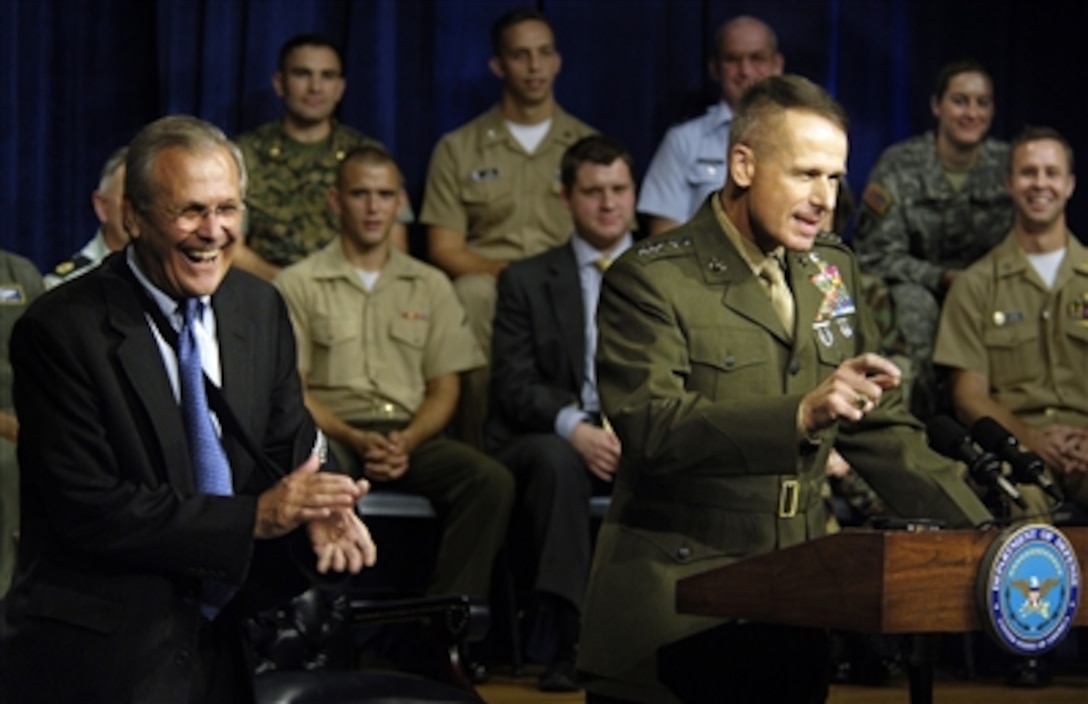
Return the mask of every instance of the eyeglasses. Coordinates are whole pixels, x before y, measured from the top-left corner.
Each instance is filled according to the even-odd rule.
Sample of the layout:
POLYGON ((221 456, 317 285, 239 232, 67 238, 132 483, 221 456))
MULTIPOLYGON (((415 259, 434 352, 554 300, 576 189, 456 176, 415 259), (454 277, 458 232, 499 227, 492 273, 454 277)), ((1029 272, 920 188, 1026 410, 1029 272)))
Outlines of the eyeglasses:
POLYGON ((159 206, 160 210, 165 214, 174 225, 187 231, 192 231, 198 229, 208 217, 214 214, 215 218, 228 226, 236 225, 240 220, 244 211, 244 205, 233 203, 225 203, 212 207, 193 204, 180 209, 175 209, 164 206, 159 206))

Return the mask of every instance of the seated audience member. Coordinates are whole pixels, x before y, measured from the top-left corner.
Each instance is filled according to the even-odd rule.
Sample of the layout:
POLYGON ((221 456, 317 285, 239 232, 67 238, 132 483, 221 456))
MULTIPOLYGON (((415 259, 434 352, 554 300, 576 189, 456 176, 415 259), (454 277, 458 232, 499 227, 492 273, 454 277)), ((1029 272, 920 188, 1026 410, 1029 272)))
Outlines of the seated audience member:
POLYGON ((14 570, 19 520, 19 482, 16 446, 19 424, 15 415, 12 394, 12 371, 9 359, 9 341, 14 324, 27 308, 44 290, 43 279, 33 263, 23 257, 0 250, 0 606, 9 587, 14 570))
POLYGON ((69 259, 59 263, 43 278, 47 289, 86 273, 101 263, 110 253, 121 250, 129 242, 129 237, 123 226, 122 217, 123 190, 125 175, 125 161, 128 147, 121 147, 112 153, 103 167, 97 189, 92 193, 92 204, 100 225, 98 232, 81 250, 69 259))
POLYGON ((132 243, 90 272, 41 296, 17 322, 11 340, 15 404, 20 424, 18 449, 23 506, 16 578, 9 593, 0 659, 0 697, 9 702, 131 702, 232 704, 254 701, 252 657, 243 627, 248 616, 306 589, 319 572, 359 571, 375 560, 375 547, 353 508, 366 487, 342 474, 319 470, 318 434, 303 404, 290 325, 282 300, 270 286, 229 266, 241 234, 245 173, 241 152, 216 127, 195 118, 172 115, 145 126, 133 140, 126 160, 124 222, 132 243))
POLYGON ((670 128, 655 153, 644 178, 637 211, 649 216, 649 234, 660 234, 690 219, 711 193, 722 187, 726 172, 724 145, 727 140, 734 107, 743 93, 752 83, 766 76, 782 74, 784 58, 777 48, 777 38, 772 28, 754 16, 738 16, 717 28, 714 43, 715 54, 706 62, 709 74, 720 87, 721 100, 707 110, 706 114, 670 128))
POLYGON ((966 425, 988 416, 1003 425, 1026 447, 1040 456, 1070 500, 1088 508, 1088 320, 1088 251, 1066 227, 1065 207, 1074 190, 1073 151, 1064 137, 1050 128, 1028 128, 1012 142, 1006 183, 1015 208, 1015 221, 1006 239, 957 278, 945 301, 933 362, 950 369, 951 390, 956 413, 966 425))
POLYGON ((340 219, 340 236, 314 254, 282 271, 275 282, 286 300, 295 331, 307 405, 343 467, 356 476, 365 476, 377 490, 387 487, 423 495, 433 503, 442 520, 443 534, 428 591, 432 594, 463 594, 483 598, 488 592, 494 559, 504 539, 515 483, 505 467, 479 451, 443 435, 458 400, 459 373, 483 363, 483 356, 472 336, 447 276, 391 246, 391 234, 404 199, 401 173, 391 157, 377 146, 363 146, 349 152, 341 163, 335 186, 327 198, 340 219))
POLYGON ((963 269, 991 249, 1008 230, 1012 220, 1012 207, 1003 183, 1008 151, 1006 143, 987 137, 994 114, 992 77, 975 61, 958 61, 944 66, 938 74, 930 108, 937 121, 936 130, 909 139, 885 150, 874 168, 864 191, 854 243, 862 270, 882 278, 888 286, 896 318, 911 364, 905 383, 911 409, 922 418, 932 416, 938 409, 940 394, 931 359, 941 303, 952 280, 963 269))
MULTIPOLYGON (((454 287, 468 317, 470 328, 482 350, 490 351, 492 320, 495 312, 496 278, 505 265, 564 243, 570 235, 570 218, 559 197, 558 169, 561 155, 574 141, 595 131, 560 108, 554 97, 554 82, 562 64, 550 23, 544 15, 533 9, 515 9, 501 16, 491 28, 492 57, 488 66, 502 82, 502 92, 498 105, 440 139, 434 151, 428 171, 421 221, 428 226, 429 259, 453 279, 454 287)), ((488 380, 486 365, 465 376, 462 399, 453 429, 457 436, 478 447, 483 447, 482 429, 486 419, 488 380)))
POLYGON ((733 621, 677 613, 676 580, 825 535, 827 515, 821 499, 830 452, 836 449, 900 516, 931 516, 963 528, 993 518, 959 477, 956 464, 929 451, 920 424, 901 405, 899 369, 875 353, 875 332, 866 307, 858 302, 858 268, 849 249, 822 234, 847 163, 846 113, 823 89, 796 75, 759 80, 741 97, 730 129, 725 186, 685 226, 637 244, 615 262, 604 277, 598 311, 597 382, 602 406, 624 448, 609 508, 596 545, 584 610, 577 668, 586 676, 587 702, 816 702, 828 696, 828 633, 819 629, 733 621))
MULTIPOLYGON (((250 178, 247 197, 248 233, 236 261, 237 265, 270 281, 280 269, 316 251, 336 237, 339 227, 336 216, 327 206, 326 193, 333 186, 339 163, 352 148, 378 142, 335 120, 334 114, 343 96, 346 85, 340 51, 330 40, 317 34, 299 34, 287 40, 280 49, 277 69, 272 78, 272 87, 283 104, 283 116, 237 137, 244 154, 250 178)), ((393 242, 404 251, 408 251, 405 224, 414 218, 406 197, 393 232, 393 242)))
POLYGON ((621 452, 619 440, 603 420, 595 386, 596 308, 604 268, 632 245, 628 227, 634 216, 635 190, 631 157, 626 148, 607 136, 584 137, 566 151, 561 162, 562 197, 573 218, 573 235, 569 243, 509 266, 500 273, 492 352, 492 401, 486 442, 497 458, 513 471, 517 479, 519 513, 525 516, 537 554, 535 588, 545 610, 551 613, 558 632, 558 650, 538 683, 544 691, 576 690, 574 666, 581 608, 590 563, 589 498, 608 492, 621 452))

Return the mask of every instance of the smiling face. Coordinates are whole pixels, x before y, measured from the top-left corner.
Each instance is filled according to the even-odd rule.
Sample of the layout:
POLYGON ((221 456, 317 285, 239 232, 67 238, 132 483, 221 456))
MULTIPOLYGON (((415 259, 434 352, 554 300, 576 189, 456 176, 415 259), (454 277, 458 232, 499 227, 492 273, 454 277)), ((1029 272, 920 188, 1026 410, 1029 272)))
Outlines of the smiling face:
POLYGON ((290 52, 284 59, 284 66, 273 76, 273 86, 278 96, 283 100, 286 117, 300 126, 310 126, 323 123, 330 120, 344 93, 345 83, 339 58, 330 47, 315 45, 301 45, 290 52))
POLYGON ((1016 209, 1018 226, 1025 231, 1040 231, 1064 222, 1065 207, 1074 190, 1075 182, 1064 145, 1054 139, 1039 139, 1019 144, 1012 154, 1007 186, 1016 209))
POLYGON ((931 99, 931 109, 937 120, 938 135, 947 142, 960 148, 970 148, 980 144, 989 131, 994 114, 993 92, 990 80, 984 73, 968 71, 951 76, 943 95, 931 99))
POLYGON ((552 99, 554 81, 560 70, 561 58, 556 48, 552 31, 545 22, 529 19, 510 26, 503 31, 501 51, 489 63, 494 74, 503 80, 505 94, 519 105, 528 106, 541 105, 552 99))
POLYGON ((741 17, 728 23, 719 31, 718 38, 717 56, 708 63, 711 77, 720 84, 722 99, 731 106, 736 106, 745 91, 756 81, 770 75, 781 75, 785 61, 775 47, 775 39, 769 27, 755 18, 741 17))
POLYGON ((840 182, 844 176, 847 153, 847 139, 843 129, 825 117, 806 111, 788 109, 778 115, 768 116, 759 136, 750 144, 738 143, 730 151, 730 168, 732 181, 746 192, 746 224, 736 224, 765 253, 780 245, 791 251, 806 251, 812 248, 828 214, 834 210, 840 182))
POLYGON ((574 182, 570 188, 563 191, 563 198, 572 215, 575 229, 579 235, 597 250, 605 251, 615 245, 625 234, 634 217, 635 197, 634 182, 627 163, 622 158, 618 158, 608 165, 584 161, 577 169, 574 182))
POLYGON ((227 149, 215 147, 195 151, 181 147, 171 147, 159 152, 149 170, 152 198, 146 208, 138 209, 127 199, 124 206, 125 221, 133 240, 138 264, 153 284, 175 299, 212 295, 230 268, 235 244, 240 236, 243 206, 237 165, 227 149))

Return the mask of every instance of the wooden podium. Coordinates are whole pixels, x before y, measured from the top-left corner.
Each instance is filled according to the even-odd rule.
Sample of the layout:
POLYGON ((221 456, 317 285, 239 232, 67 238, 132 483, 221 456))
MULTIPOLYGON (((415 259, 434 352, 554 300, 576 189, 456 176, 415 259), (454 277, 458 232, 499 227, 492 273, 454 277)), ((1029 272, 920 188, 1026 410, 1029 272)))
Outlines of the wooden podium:
MULTIPOLYGON (((976 598, 979 565, 988 547, 1000 534, 995 531, 877 531, 857 529, 845 531, 793 547, 749 558, 712 571, 683 579, 677 582, 677 608, 678 612, 773 623, 885 634, 929 634, 981 630, 976 598)), ((932 661, 927 672, 916 670, 926 662, 911 663, 911 702, 932 701, 932 661)), ((1061 528, 1077 553, 1082 574, 1088 574, 1088 528, 1061 528)), ((1078 626, 1088 625, 1088 608, 1083 608, 1083 599, 1074 622, 1078 626)))

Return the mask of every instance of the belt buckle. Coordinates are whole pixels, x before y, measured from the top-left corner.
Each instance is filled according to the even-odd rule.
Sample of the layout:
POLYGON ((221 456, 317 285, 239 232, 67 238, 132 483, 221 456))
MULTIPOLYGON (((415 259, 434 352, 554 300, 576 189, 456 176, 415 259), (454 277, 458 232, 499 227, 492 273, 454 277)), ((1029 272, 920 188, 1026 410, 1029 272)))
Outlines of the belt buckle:
POLYGON ((801 491, 800 481, 794 479, 786 479, 781 482, 778 504, 778 518, 792 518, 796 516, 799 508, 801 491))

